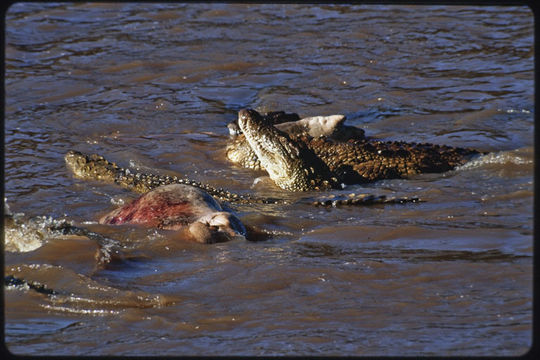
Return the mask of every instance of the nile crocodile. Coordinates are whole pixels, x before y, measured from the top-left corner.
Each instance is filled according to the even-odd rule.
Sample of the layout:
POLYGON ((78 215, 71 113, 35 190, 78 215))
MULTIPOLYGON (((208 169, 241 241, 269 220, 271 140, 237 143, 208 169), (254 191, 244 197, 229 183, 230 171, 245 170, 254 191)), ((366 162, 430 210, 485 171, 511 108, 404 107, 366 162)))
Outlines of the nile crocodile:
POLYGON ((291 191, 303 191, 336 188, 341 188, 346 184, 359 184, 383 179, 406 178, 416 174, 445 172, 465 163, 469 158, 480 153, 474 149, 424 143, 409 143, 401 141, 383 141, 357 136, 346 141, 340 141, 327 136, 314 137, 305 132, 296 133, 282 131, 268 119, 252 109, 244 109, 239 112, 238 126, 241 133, 227 149, 229 159, 245 167, 265 169, 271 178, 280 188, 291 191))
MULTIPOLYGON (((316 138, 321 137, 329 138, 337 141, 360 140, 365 140, 365 133, 362 129, 352 126, 348 126, 344 124, 346 117, 342 115, 317 116, 300 119, 298 115, 294 113, 290 114, 281 111, 268 113, 262 115, 264 122, 271 125, 293 137, 298 137, 304 135, 316 138)), ((227 125, 232 139, 227 146, 226 151, 227 158, 234 163, 244 167, 256 170, 264 170, 261 166, 259 159, 247 141, 240 128, 237 121, 233 121, 227 125)))
MULTIPOLYGON (((288 204, 288 202, 282 199, 259 197, 247 194, 239 194, 186 178, 179 178, 175 176, 162 175, 143 173, 123 168, 99 155, 95 154, 87 155, 77 151, 71 150, 65 156, 66 165, 76 177, 88 180, 98 180, 116 184, 129 190, 139 193, 146 193, 161 186, 173 184, 179 184, 188 185, 200 189, 220 201, 235 204, 250 204, 254 203, 273 204, 288 204)), ((327 206, 354 205, 361 206, 365 205, 406 203, 420 201, 415 197, 392 197, 388 198, 384 195, 379 196, 360 194, 324 200, 316 200, 311 203, 316 206, 327 206)))

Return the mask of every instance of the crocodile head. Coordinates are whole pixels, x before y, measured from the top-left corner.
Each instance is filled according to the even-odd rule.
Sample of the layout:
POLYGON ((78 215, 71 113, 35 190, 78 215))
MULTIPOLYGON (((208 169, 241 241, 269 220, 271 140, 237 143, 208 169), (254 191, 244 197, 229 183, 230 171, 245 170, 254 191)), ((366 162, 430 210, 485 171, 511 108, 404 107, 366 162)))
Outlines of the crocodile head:
POLYGON ((65 155, 64 159, 67 166, 73 173, 76 177, 84 179, 110 181, 112 182, 119 171, 119 167, 115 164, 108 161, 101 156, 96 154, 88 155, 83 154, 80 152, 71 150, 65 155))
POLYGON ((292 191, 302 191, 323 189, 335 187, 336 179, 332 177, 327 165, 309 149, 301 143, 294 141, 284 132, 277 129, 256 111, 251 109, 244 109, 239 112, 238 124, 250 146, 260 160, 261 165, 268 173, 271 179, 281 188, 292 191))

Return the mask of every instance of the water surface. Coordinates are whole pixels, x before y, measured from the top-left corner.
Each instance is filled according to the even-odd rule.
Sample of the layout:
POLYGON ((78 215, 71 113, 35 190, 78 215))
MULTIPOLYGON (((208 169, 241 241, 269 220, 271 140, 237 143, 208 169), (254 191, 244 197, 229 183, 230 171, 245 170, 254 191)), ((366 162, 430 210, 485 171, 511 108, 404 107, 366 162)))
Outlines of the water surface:
POLYGON ((5 194, 10 210, 28 217, 42 216, 74 221, 121 243, 123 260, 103 268, 96 267, 97 242, 89 238, 42 234, 40 225, 53 220, 46 218, 5 232, 5 273, 45 284, 59 293, 55 297, 16 287, 5 288, 5 342, 15 354, 93 355, 520 355, 532 345, 532 289, 534 61, 533 16, 527 7, 295 5, 228 4, 20 3, 12 6, 6 16, 5 194), (390 180, 323 194, 286 194, 265 181, 253 186, 254 179, 262 174, 230 165, 223 154, 228 138, 227 125, 243 107, 296 112, 302 116, 345 114, 349 124, 364 128, 368 135, 382 138, 473 147, 489 153, 453 171, 405 180, 390 180), (75 179, 64 166, 63 156, 69 149, 101 154, 120 164, 165 174, 185 176, 238 192, 300 200, 351 192, 420 197, 426 201, 419 204, 323 209, 302 202, 292 205, 244 205, 234 207, 241 220, 275 234, 267 241, 208 245, 174 242, 160 231, 95 225, 99 216, 136 196, 112 185, 75 179))

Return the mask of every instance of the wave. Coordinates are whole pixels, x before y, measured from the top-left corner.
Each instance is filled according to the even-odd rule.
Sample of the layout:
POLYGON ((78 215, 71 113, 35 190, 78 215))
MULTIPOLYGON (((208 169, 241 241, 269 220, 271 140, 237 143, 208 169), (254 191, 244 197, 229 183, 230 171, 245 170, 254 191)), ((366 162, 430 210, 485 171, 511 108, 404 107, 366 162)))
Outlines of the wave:
POLYGON ((485 154, 471 160, 465 164, 455 168, 458 170, 462 170, 482 167, 486 165, 496 164, 507 165, 511 164, 516 165, 532 165, 534 162, 534 153, 532 147, 525 148, 507 151, 503 151, 485 154))

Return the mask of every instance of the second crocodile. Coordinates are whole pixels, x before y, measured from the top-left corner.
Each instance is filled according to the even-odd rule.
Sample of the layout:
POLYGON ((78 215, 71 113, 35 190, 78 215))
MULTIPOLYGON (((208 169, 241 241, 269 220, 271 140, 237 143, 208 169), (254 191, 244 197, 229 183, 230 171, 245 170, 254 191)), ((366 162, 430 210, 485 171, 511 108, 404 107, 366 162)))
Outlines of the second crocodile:
MULTIPOLYGON (((256 111, 251 109, 244 109, 239 112, 238 125, 245 138, 244 148, 249 146, 246 156, 250 158, 257 157, 246 163, 251 164, 255 163, 267 171, 271 179, 281 188, 290 191, 304 191, 337 188, 341 188, 346 184, 355 184, 371 182, 384 179, 406 178, 416 174, 445 172, 465 163, 473 156, 480 154, 477 150, 436 144, 395 141, 382 141, 359 137, 345 141, 337 141, 327 136, 313 137, 306 133, 290 134, 280 130, 256 111)), ((242 144, 237 139, 236 144, 242 144)))

